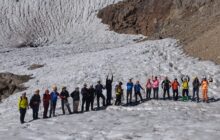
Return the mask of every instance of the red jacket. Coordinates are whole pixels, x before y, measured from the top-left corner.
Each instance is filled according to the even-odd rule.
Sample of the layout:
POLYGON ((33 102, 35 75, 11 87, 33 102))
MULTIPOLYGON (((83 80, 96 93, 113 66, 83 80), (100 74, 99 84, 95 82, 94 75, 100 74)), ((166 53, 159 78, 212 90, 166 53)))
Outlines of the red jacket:
POLYGON ((173 90, 177 90, 179 85, 179 83, 175 81, 172 83, 172 88, 173 90))
POLYGON ((43 102, 44 104, 48 104, 50 101, 50 97, 51 99, 50 94, 46 94, 46 92, 43 96, 43 102))

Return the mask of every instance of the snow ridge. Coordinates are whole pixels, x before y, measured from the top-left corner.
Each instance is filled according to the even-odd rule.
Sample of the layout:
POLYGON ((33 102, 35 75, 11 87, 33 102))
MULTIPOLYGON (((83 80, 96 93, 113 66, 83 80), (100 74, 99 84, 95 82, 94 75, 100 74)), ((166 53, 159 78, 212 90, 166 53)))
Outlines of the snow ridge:
POLYGON ((19 47, 27 45, 31 45, 41 46, 50 44, 55 43, 67 43, 74 39, 74 37, 78 32, 86 30, 85 27, 92 26, 91 24, 97 23, 96 12, 101 8, 111 3, 114 3, 120 0, 20 0, 17 2, 14 0, 0 0, 0 37, 0 45, 8 47, 19 47), (83 22, 84 26, 78 31, 78 25, 81 25, 83 22))

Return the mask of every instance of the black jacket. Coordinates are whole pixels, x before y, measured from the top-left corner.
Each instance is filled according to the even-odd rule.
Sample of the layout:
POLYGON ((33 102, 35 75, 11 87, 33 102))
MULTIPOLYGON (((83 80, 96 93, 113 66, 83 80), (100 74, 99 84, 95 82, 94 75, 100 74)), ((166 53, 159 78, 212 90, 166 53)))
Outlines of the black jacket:
POLYGON ((95 90, 96 94, 102 94, 102 89, 103 91, 104 87, 102 84, 98 84, 95 86, 95 90))
POLYGON ((39 106, 41 102, 40 95, 38 95, 34 94, 31 99, 30 101, 30 105, 31 107, 38 106, 39 106))
POLYGON ((198 78, 196 78, 194 79, 192 85, 193 83, 193 88, 198 89, 200 86, 200 82, 198 78))
POLYGON ((86 99, 87 98, 88 98, 89 91, 87 87, 86 89, 85 87, 81 89, 81 92, 82 98, 86 99))
POLYGON ((73 101, 79 101, 80 99, 80 92, 75 90, 75 92, 74 90, 71 94, 72 99, 73 97, 73 101))
POLYGON ((169 89, 171 85, 171 82, 168 80, 164 80, 162 83, 162 88, 165 89, 169 89))
POLYGON ((95 89, 93 88, 89 88, 88 93, 89 91, 88 98, 90 99, 94 99, 95 97, 95 89))
POLYGON ((67 100, 69 96, 69 92, 66 90, 65 90, 61 92, 60 95, 61 99, 67 101, 67 100))
POLYGON ((112 88, 113 77, 113 75, 111 79, 108 79, 108 76, 106 79, 106 88, 107 90, 111 90, 112 88))

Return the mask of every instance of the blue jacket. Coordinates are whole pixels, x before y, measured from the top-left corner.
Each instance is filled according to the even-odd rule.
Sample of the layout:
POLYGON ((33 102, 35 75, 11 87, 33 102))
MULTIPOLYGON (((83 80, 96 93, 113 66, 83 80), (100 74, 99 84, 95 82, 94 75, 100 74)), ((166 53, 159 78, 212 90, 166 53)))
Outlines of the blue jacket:
POLYGON ((132 91, 133 87, 133 83, 131 82, 132 83, 128 82, 127 85, 127 91, 132 91))
POLYGON ((58 93, 53 91, 52 93, 51 91, 50 97, 51 95, 51 100, 54 104, 55 102, 56 104, 58 97, 59 94, 58 93))
POLYGON ((143 89, 141 85, 139 84, 135 84, 134 88, 135 92, 140 92, 141 90, 142 89, 143 89))

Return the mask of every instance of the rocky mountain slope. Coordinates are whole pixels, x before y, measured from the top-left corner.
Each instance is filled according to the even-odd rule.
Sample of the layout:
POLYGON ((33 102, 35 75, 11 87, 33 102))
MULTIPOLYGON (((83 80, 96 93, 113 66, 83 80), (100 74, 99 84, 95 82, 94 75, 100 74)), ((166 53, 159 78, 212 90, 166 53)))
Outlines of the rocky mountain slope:
POLYGON ((218 39, 220 36, 220 25, 219 27, 220 19, 220 1, 216 0, 126 0, 116 4, 110 5, 101 10, 98 14, 98 17, 101 18, 103 23, 110 25, 110 29, 115 31, 119 33, 136 34, 142 34, 146 36, 150 39, 153 39, 170 37, 178 39, 182 42, 184 46, 184 50, 189 54, 193 56, 201 58, 207 60, 211 60, 219 64, 220 64, 220 48, 218 45, 220 42, 218 39))

